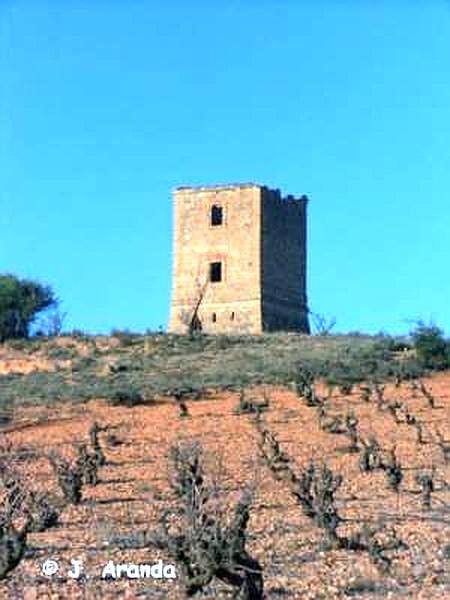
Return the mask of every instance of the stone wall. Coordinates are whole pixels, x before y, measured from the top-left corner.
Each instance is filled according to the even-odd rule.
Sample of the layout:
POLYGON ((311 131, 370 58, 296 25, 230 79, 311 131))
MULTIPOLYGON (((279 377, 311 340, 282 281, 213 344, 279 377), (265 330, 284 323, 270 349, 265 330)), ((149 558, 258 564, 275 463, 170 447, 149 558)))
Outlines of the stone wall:
POLYGON ((192 314, 192 308, 201 290, 206 286, 199 313, 203 331, 212 333, 241 332, 258 333, 261 329, 261 304, 259 222, 260 218, 260 187, 252 184, 235 186, 223 186, 211 188, 179 188, 174 195, 175 202, 173 288, 170 331, 186 331, 186 316, 192 314), (210 262, 222 262, 222 281, 216 283, 208 282, 210 262), (223 225, 211 226, 211 211, 213 204, 223 208, 223 225))
POLYGON ((306 286, 306 221, 307 197, 296 199, 291 196, 283 199, 278 191, 262 188, 262 243, 261 247, 262 261, 262 317, 264 330, 292 330, 309 332, 307 313, 306 286))

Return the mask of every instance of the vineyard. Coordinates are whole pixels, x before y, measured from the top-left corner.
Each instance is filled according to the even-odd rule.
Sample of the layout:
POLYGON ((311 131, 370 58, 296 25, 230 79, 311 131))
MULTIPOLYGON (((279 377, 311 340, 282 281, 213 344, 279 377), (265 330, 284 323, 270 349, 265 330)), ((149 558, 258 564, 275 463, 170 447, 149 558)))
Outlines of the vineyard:
POLYGON ((336 337, 326 339, 280 336, 253 341, 222 339, 117 338, 66 339, 8 347, 0 358, 0 598, 224 598, 257 599, 412 598, 442 599, 450 597, 450 377, 448 372, 429 374, 419 367, 409 349, 392 340, 336 337), (105 564, 153 564, 159 560, 176 566, 176 578, 102 577, 105 564), (47 558, 58 562, 59 570, 52 576, 44 574, 41 567, 47 558), (83 564, 79 578, 70 578, 71 558, 83 564))

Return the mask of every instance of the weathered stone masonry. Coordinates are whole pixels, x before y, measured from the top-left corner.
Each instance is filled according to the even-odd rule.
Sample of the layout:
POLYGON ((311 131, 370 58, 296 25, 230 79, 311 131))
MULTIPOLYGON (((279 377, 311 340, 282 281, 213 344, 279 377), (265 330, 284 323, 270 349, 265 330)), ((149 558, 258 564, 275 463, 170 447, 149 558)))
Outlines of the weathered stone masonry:
POLYGON ((180 187, 174 193, 173 288, 169 331, 185 333, 196 303, 203 293, 198 314, 203 332, 210 333, 260 333, 264 331, 287 330, 309 332, 306 291, 306 212, 307 198, 282 198, 278 190, 270 190, 266 187, 250 183, 207 187, 180 187))

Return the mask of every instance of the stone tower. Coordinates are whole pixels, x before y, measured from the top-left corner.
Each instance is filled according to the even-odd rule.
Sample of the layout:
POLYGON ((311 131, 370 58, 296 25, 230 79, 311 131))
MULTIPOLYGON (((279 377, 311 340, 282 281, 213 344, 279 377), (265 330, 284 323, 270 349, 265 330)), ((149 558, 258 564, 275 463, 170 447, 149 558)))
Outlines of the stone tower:
POLYGON ((174 193, 173 288, 169 332, 187 333, 193 317, 197 313, 196 325, 205 333, 260 333, 264 331, 288 330, 309 333, 306 291, 306 220, 307 198, 281 197, 279 190, 271 190, 264 186, 249 183, 206 187, 178 187, 174 193))

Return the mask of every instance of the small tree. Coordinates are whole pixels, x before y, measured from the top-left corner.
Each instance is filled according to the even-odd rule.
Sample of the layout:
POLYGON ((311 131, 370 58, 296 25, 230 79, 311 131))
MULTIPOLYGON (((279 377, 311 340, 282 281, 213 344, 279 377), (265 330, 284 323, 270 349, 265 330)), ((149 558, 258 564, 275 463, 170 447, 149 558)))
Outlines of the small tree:
POLYGON ((324 336, 329 335, 336 324, 336 317, 326 317, 325 315, 309 311, 313 324, 314 329, 316 334, 320 336, 324 336))
POLYGON ((418 360, 425 368, 436 369, 444 369, 448 367, 450 363, 450 345, 444 337, 443 332, 440 328, 433 324, 426 325, 423 321, 418 321, 415 329, 411 334, 418 360))
POLYGON ((48 337, 56 337, 61 335, 65 321, 67 317, 67 312, 62 312, 58 306, 56 306, 51 310, 45 312, 44 316, 37 321, 35 331, 35 335, 42 335, 48 337))
POLYGON ((49 308, 56 307, 58 302, 51 287, 29 279, 21 279, 11 274, 0 275, 0 342, 10 339, 24 338, 28 337, 31 324, 42 311, 49 308))
POLYGON ((194 303, 192 309, 189 310, 183 309, 180 315, 181 321, 185 325, 190 338, 193 338, 194 336, 202 331, 202 322, 198 314, 206 292, 208 282, 201 284, 197 278, 195 285, 196 290, 194 303))

